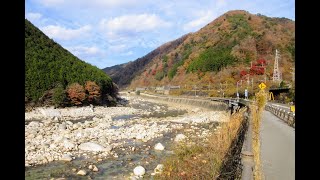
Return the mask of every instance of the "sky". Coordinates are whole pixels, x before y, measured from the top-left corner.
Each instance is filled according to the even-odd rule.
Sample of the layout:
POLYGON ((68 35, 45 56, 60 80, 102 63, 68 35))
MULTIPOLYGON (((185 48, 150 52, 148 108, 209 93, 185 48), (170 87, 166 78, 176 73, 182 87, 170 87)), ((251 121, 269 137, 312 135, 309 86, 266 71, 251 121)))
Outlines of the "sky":
POLYGON ((245 10, 253 14, 259 13, 271 17, 283 17, 295 20, 295 0, 25 0, 25 17, 49 37, 76 56, 80 59, 101 69, 107 67, 132 61, 147 54, 159 46, 167 42, 178 38, 187 33, 195 32, 218 17, 231 10, 245 10))

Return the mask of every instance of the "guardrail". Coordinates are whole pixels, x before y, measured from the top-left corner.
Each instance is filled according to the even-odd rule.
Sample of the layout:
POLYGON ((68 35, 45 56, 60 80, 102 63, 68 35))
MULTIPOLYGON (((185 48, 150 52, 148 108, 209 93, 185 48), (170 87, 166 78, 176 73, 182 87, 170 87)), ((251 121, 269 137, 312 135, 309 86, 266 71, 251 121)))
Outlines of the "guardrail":
POLYGON ((274 105, 267 104, 265 107, 265 109, 272 113, 279 118, 285 122, 290 126, 295 128, 295 113, 281 108, 274 105))

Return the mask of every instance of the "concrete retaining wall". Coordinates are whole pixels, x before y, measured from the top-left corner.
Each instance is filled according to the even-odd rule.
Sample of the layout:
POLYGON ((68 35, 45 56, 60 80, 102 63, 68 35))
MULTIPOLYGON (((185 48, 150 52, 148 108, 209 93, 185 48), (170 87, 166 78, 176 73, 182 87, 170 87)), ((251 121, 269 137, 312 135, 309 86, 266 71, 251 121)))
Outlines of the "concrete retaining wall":
POLYGON ((169 102, 184 104, 193 106, 205 108, 217 111, 227 111, 229 108, 229 106, 225 103, 213 101, 205 99, 199 99, 185 98, 173 97, 163 96, 159 96, 142 93, 141 92, 141 96, 143 96, 149 98, 161 100, 169 102))

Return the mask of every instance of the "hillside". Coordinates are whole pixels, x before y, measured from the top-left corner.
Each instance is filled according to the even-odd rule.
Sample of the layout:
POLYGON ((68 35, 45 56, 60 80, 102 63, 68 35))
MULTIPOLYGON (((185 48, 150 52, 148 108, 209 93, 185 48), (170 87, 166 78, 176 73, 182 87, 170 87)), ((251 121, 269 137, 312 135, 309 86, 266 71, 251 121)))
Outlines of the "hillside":
POLYGON ((180 45, 188 36, 188 34, 187 34, 173 41, 166 43, 152 51, 146 55, 131 62, 126 63, 105 68, 102 70, 105 71, 111 77, 113 81, 121 87, 129 85, 134 77, 141 74, 145 67, 145 66, 149 64, 153 59, 161 57, 168 53, 180 45))
MULTIPOLYGON (((246 81, 248 76, 242 75, 251 73, 250 77, 253 84, 260 83, 263 79, 267 79, 267 86, 271 85, 273 66, 275 55, 275 49, 279 50, 281 57, 279 64, 283 80, 288 84, 292 83, 291 81, 292 77, 290 68, 294 67, 295 55, 295 22, 285 18, 271 18, 259 14, 255 15, 243 10, 233 10, 222 15, 196 32, 188 34, 182 42, 162 53, 157 56, 149 57, 148 62, 136 68, 140 69, 128 86, 129 88, 153 86, 172 85, 179 85, 187 89, 191 89, 195 86, 210 89, 221 89, 222 84, 226 84, 231 94, 235 92, 237 81, 241 80, 246 81), (257 60, 261 60, 265 61, 267 66, 263 73, 250 69, 251 63, 255 64, 257 60)), ((123 67, 119 66, 117 70, 118 74, 126 72, 123 67)), ((126 68, 135 63, 140 59, 127 64, 126 68)), ((114 67, 109 67, 107 73, 111 72, 114 67)), ((258 87, 254 84, 254 88, 258 87)), ((122 86, 125 84, 118 84, 122 86)), ((117 79, 113 79, 117 82, 117 79)))
POLYGON ((25 22, 25 90, 26 102, 38 102, 49 91, 59 86, 65 89, 73 83, 78 83, 83 86, 86 81, 92 81, 97 83, 101 89, 101 95, 103 96, 108 94, 114 97, 116 92, 115 91, 111 78, 98 68, 82 61, 55 42, 49 38, 36 27, 26 19, 25 22))

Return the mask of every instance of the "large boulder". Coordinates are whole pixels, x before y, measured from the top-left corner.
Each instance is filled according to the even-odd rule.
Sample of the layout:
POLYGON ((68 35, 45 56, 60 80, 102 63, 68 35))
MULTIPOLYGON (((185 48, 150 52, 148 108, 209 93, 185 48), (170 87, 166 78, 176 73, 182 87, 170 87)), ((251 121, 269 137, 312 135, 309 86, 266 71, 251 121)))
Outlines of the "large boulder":
POLYGON ((77 173, 77 175, 85 176, 87 173, 85 170, 79 170, 77 173))
POLYGON ((41 114, 46 117, 61 117, 61 115, 60 111, 56 110, 58 109, 51 108, 47 108, 49 109, 40 109, 41 114))
POLYGON ((66 154, 64 154, 60 159, 61 161, 65 161, 69 162, 73 160, 71 156, 72 155, 66 154))
POLYGON ((98 144, 91 142, 85 142, 87 143, 83 143, 78 146, 78 147, 80 150, 89 151, 105 151, 105 148, 102 146, 98 144))
POLYGON ((159 151, 164 150, 165 147, 160 143, 157 143, 154 148, 156 150, 161 150, 159 151))
POLYGON ((133 170, 135 175, 137 176, 141 176, 145 174, 145 168, 141 166, 138 166, 133 169, 135 170, 133 170))

